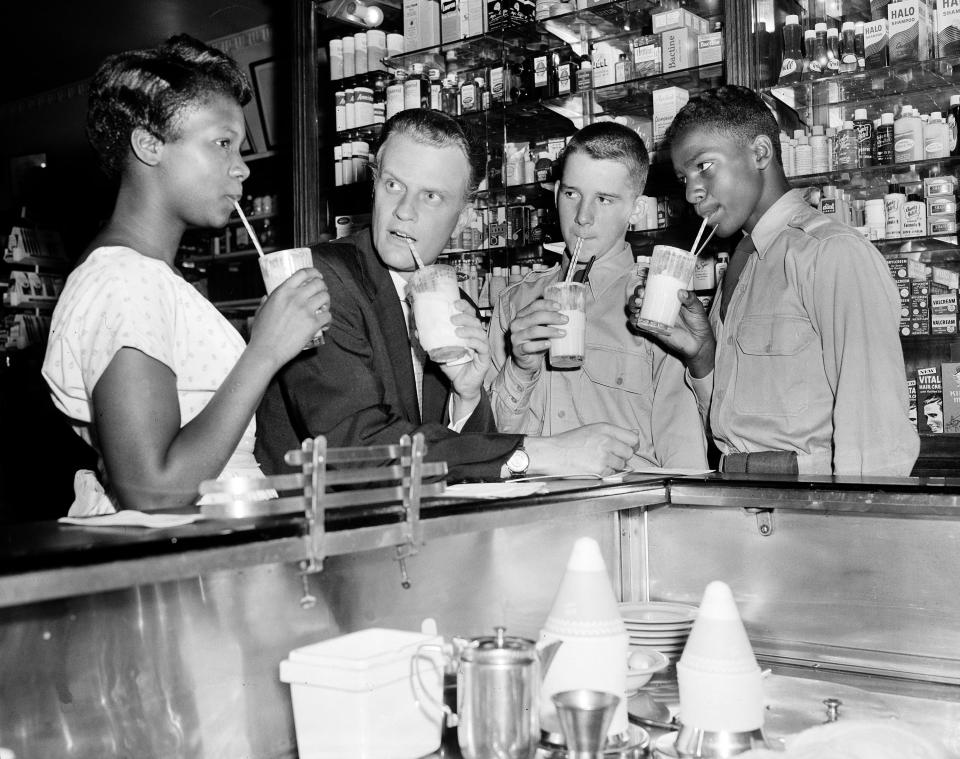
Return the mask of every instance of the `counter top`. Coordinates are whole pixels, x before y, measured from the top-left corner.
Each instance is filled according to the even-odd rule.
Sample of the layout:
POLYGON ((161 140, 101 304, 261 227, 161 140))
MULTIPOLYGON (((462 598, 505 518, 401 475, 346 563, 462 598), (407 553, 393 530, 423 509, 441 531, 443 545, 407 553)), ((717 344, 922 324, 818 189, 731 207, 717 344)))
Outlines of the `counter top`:
MULTIPOLYGON (((731 508, 849 513, 917 518, 960 518, 960 479, 726 475, 714 473, 700 476, 628 475, 620 482, 599 482, 591 479, 561 479, 548 482, 549 493, 517 498, 490 500, 439 498, 422 503, 421 522, 424 539, 586 514, 668 506, 731 508)), ((205 520, 184 526, 164 529, 85 527, 42 522, 11 526, 0 532, 0 607, 191 576, 214 570, 274 562, 301 562, 310 556, 307 520, 297 515, 229 520, 205 520)), ((322 554, 330 556, 403 544, 402 510, 398 505, 329 511, 322 554)))

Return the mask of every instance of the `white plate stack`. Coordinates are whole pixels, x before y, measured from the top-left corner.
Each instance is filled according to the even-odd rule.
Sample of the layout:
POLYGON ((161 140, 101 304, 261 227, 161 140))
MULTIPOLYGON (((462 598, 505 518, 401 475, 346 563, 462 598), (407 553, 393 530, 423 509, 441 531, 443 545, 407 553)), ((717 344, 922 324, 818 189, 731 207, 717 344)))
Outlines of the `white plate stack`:
POLYGON ((620 603, 619 609, 628 632, 630 646, 642 646, 660 651, 672 662, 676 661, 682 653, 697 614, 697 605, 674 602, 651 601, 620 603))

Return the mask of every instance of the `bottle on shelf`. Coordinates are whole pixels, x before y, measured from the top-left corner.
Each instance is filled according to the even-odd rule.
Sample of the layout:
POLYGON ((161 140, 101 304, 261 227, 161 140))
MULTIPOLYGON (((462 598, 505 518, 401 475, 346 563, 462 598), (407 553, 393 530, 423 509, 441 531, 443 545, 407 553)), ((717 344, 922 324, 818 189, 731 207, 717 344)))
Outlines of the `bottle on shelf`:
POLYGON ((894 131, 894 114, 891 112, 881 113, 881 122, 879 127, 876 132, 876 136, 875 140, 876 146, 875 151, 877 164, 882 165, 892 165, 896 162, 894 147, 895 136, 894 131))
POLYGON ((858 59, 856 45, 855 24, 851 21, 847 21, 842 24, 841 30, 840 49, 840 58, 839 73, 847 74, 857 71, 858 67, 858 59))
POLYGON ((797 145, 795 150, 796 174, 801 175, 809 174, 813 172, 812 150, 807 136, 801 133, 796 137, 797 145))
POLYGON ((836 75, 840 73, 841 61, 839 37, 839 30, 835 27, 829 27, 827 31, 827 70, 829 75, 836 75))
POLYGON ((863 72, 866 68, 865 30, 864 32, 865 23, 861 21, 854 22, 854 47, 857 60, 857 70, 863 72))
POLYGON ((589 55, 584 54, 580 57, 579 68, 576 75, 576 90, 579 92, 586 92, 593 88, 592 73, 592 63, 589 55))
POLYGON ((448 75, 443 81, 441 91, 441 110, 448 115, 455 117, 460 114, 460 103, 459 92, 456 78, 448 75))
POLYGON ((393 78, 386 88, 385 119, 388 119, 400 111, 404 110, 405 100, 404 86, 407 78, 406 72, 401 69, 395 71, 393 78))
POLYGON ((933 159, 946 157, 949 153, 948 148, 948 131, 946 123, 942 118, 940 111, 933 111, 923 128, 924 159, 933 159))
POLYGON ((873 166, 874 144, 874 128, 873 121, 869 119, 865 108, 859 108, 855 110, 853 125, 856 132, 859 166, 862 168, 873 166))
POLYGON ((442 87, 441 76, 439 68, 433 67, 428 70, 429 92, 429 106, 431 110, 442 111, 442 87))
POLYGON ((784 50, 778 82, 782 85, 795 83, 800 81, 803 67, 802 37, 798 15, 788 15, 783 30, 784 50))
POLYGON ((951 156, 960 154, 960 142, 958 142, 958 125, 960 125, 960 94, 950 95, 947 121, 948 137, 948 151, 951 156))
POLYGON ((832 73, 829 68, 829 59, 827 35, 827 27, 826 23, 817 23, 815 26, 815 39, 813 59, 811 63, 811 69, 814 73, 814 78, 818 78, 828 76, 832 73))
POLYGON ((850 169, 855 169, 859 167, 859 159, 857 138, 857 134, 852 121, 844 121, 842 128, 837 135, 836 144, 836 167, 839 170, 850 169))
POLYGON ((816 32, 813 30, 806 30, 803 35, 804 49, 804 55, 803 68, 801 76, 803 80, 810 80, 818 78, 820 74, 820 64, 817 54, 816 32))
POLYGON ((894 123, 894 147, 896 163, 906 163, 923 159, 923 134, 922 123, 919 117, 910 105, 903 105, 900 116, 894 123))

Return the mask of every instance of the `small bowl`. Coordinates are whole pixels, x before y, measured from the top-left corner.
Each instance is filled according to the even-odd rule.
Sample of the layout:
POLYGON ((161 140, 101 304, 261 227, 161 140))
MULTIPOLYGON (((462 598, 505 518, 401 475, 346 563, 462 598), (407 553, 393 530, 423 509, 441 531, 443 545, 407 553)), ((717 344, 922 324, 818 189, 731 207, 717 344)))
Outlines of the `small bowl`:
POLYGON ((653 648, 638 646, 630 646, 627 664, 627 693, 634 692, 649 682, 654 674, 666 668, 670 664, 667 656, 653 648))

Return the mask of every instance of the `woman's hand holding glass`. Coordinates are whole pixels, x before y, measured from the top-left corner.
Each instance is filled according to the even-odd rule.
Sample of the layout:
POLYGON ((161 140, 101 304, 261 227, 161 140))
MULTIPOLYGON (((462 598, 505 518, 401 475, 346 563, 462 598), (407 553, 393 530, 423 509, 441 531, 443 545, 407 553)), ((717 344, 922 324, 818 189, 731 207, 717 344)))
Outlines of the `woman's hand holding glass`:
POLYGON ((297 270, 284 282, 270 293, 261 304, 251 331, 250 346, 263 349, 265 353, 276 358, 281 366, 299 353, 318 331, 327 329, 332 320, 330 312, 330 296, 322 275, 313 267, 297 270))

